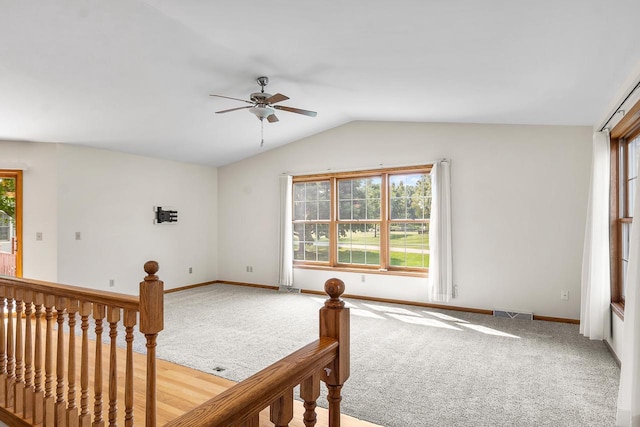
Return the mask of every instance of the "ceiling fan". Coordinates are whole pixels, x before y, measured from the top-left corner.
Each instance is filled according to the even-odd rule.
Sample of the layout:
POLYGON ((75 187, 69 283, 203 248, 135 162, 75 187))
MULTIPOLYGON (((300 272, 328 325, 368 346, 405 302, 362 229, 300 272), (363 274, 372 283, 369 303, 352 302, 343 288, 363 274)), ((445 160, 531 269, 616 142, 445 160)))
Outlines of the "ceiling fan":
MULTIPOLYGON (((257 117, 261 122, 262 133, 263 135, 263 125, 265 117, 269 123, 280 121, 275 114, 276 110, 280 110, 304 115, 312 117, 317 116, 317 112, 281 105, 274 105, 280 102, 288 100, 290 98, 280 93, 272 95, 264 91, 265 86, 268 84, 269 80, 267 76, 262 76, 255 79, 261 88, 261 92, 255 92, 250 95, 250 100, 241 99, 222 95, 211 94, 211 96, 234 100, 244 102, 251 105, 223 110, 215 112, 219 114, 238 110, 247 109, 257 117)), ((265 143, 262 135, 261 141, 261 147, 265 143)))

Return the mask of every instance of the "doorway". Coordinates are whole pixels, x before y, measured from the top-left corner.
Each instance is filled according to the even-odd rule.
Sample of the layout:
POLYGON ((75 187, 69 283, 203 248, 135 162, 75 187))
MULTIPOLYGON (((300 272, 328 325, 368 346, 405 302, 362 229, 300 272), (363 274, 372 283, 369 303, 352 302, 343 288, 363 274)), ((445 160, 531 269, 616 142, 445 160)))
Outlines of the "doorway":
POLYGON ((22 277, 22 171, 18 170, 0 170, 0 275, 22 277))

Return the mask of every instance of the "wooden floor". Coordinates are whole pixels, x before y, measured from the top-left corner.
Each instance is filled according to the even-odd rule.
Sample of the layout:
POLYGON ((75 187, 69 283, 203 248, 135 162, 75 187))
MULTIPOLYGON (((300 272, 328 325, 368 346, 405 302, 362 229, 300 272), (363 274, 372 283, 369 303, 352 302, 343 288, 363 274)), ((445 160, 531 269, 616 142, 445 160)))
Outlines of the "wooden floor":
MULTIPOLYGON (((159 425, 162 425, 179 415, 200 404, 233 385, 232 381, 164 361, 159 361, 158 370, 158 409, 159 425)), ((294 420, 290 423, 290 427, 304 427, 302 416, 304 409, 301 402, 294 401, 294 420)), ((364 427, 377 425, 343 415, 341 421, 341 427, 364 427)), ((317 408, 318 419, 317 427, 327 427, 327 411, 323 408, 317 408)), ((268 409, 261 413, 261 426, 274 426, 269 420, 268 409)), ((347 381, 345 387, 349 386, 347 381)))
MULTIPOLYGON (((157 425, 161 426, 236 384, 229 380, 162 360, 157 360, 157 425)), ((146 355, 134 353, 134 425, 144 425, 145 415, 144 403, 146 371, 146 355)), ((102 344, 103 372, 103 419, 108 422, 108 375, 109 345, 102 344)), ((125 349, 117 348, 118 385, 124 384, 125 372, 125 349)), ((290 427, 304 427, 302 416, 304 409, 301 402, 294 401, 294 420, 290 423, 290 427)), ((377 426, 342 414, 341 427, 363 427, 377 426)), ((124 396, 122 391, 118 397, 118 425, 124 425, 124 396)), ((317 427, 328 427, 327 412, 324 408, 317 408, 318 419, 317 427)), ((93 402, 94 391, 93 382, 93 372, 90 372, 89 409, 92 414, 94 409, 93 402)), ((80 404, 80 373, 78 362, 76 376, 76 406, 80 404)), ((269 420, 269 413, 267 409, 261 413, 260 426, 274 426, 269 420)), ((95 342, 91 341, 89 352, 89 366, 94 366, 95 352, 95 342)), ((77 336, 76 343, 76 357, 79 363, 81 346, 81 340, 77 336)), ((56 333, 54 330, 52 346, 55 355, 56 333)), ((65 336, 65 347, 68 342, 68 336, 65 336)), ((65 400, 68 391, 65 385, 65 400)), ((55 371, 53 375, 55 383, 55 371)), ((345 388, 349 386, 347 381, 345 388)))

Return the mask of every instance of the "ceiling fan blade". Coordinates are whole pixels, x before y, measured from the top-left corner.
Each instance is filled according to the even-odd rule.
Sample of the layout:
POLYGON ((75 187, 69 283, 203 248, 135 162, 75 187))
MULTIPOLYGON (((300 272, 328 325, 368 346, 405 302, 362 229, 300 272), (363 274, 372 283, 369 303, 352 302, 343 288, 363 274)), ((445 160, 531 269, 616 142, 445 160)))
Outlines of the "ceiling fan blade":
POLYGON ((209 95, 211 96, 218 97, 228 99, 235 100, 252 104, 254 104, 254 102, 252 101, 236 98, 221 95, 211 94, 209 95))
POLYGON ((280 121, 279 120, 274 113, 272 114, 267 117, 268 122, 272 123, 280 121))
POLYGON ((280 93, 277 93, 266 99, 266 103, 271 104, 272 104, 287 100, 290 98, 280 93))
POLYGON ((317 112, 306 110, 291 107, 283 106, 279 106, 275 105, 277 106, 273 106, 273 108, 281 110, 299 114, 306 115, 311 117, 315 117, 317 116, 317 112))
POLYGON ((251 106, 242 106, 244 107, 239 107, 225 110, 217 111, 216 114, 221 113, 225 113, 229 112, 244 109, 248 109, 253 107, 251 106))

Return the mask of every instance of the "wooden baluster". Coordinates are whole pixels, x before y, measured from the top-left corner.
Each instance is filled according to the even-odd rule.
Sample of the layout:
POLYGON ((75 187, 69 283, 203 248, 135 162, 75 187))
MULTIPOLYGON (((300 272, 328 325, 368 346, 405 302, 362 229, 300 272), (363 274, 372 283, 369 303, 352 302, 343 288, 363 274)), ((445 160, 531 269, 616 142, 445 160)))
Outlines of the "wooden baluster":
POLYGON ((274 422, 274 427, 288 427, 289 423, 293 417, 293 389, 289 389, 284 395, 270 405, 270 419, 273 424, 274 422))
POLYGON ((147 275, 140 284, 140 331, 145 334, 147 351, 146 408, 146 414, 145 427, 156 427, 156 398, 156 341, 158 333, 163 330, 163 326, 164 312, 163 308, 164 286, 155 274, 159 268, 157 261, 149 261, 144 264, 144 269, 147 275))
POLYGON ((13 312, 14 304, 14 288, 7 288, 7 366, 6 371, 7 379, 5 393, 5 407, 12 408, 14 404, 15 366, 15 359, 14 322, 13 312))
POLYGON ((300 385, 300 396, 304 401, 304 406, 305 410, 303 420, 306 427, 315 427, 317 420, 317 415, 315 411, 317 404, 317 400, 320 394, 320 378, 318 374, 315 374, 305 380, 300 385))
POLYGON ((102 351, 103 320, 105 317, 105 305, 96 303, 95 302, 93 310, 93 317, 95 321, 95 331, 96 335, 95 350, 94 375, 94 420, 92 424, 93 427, 104 427, 103 412, 103 403, 102 396, 103 392, 102 351))
POLYGON ((116 427, 117 423, 117 396, 118 392, 117 385, 117 355, 116 351, 117 347, 117 329, 120 318, 120 309, 115 307, 108 307, 107 312, 107 319, 110 329, 109 333, 110 341, 109 374, 109 410, 108 414, 109 423, 109 427, 116 427))
POLYGON ((342 385, 327 385, 328 391, 327 401, 329 402, 329 427, 340 427, 340 403, 342 399, 341 394, 342 385))
MULTIPOLYGON (((1 320, 0 325, 0 394, 0 402, 5 402, 6 396, 6 349, 6 335, 5 322, 1 320)), ((0 286, 0 295, 3 295, 0 299, 0 319, 5 319, 6 293, 6 289, 4 286, 0 286)))
POLYGON ((133 361, 133 352, 134 330, 137 320, 137 311, 125 310, 123 322, 125 327, 126 353, 125 382, 125 427, 132 427, 134 418, 133 411, 133 380, 134 376, 133 361))
POLYGON ((57 339, 56 372, 56 389, 55 412, 56 426, 66 426, 66 403, 64 397, 64 378, 65 370, 64 355, 65 351, 64 342, 64 313, 67 303, 67 298, 59 297, 56 300, 57 339))
POLYGON ((25 291, 25 335, 24 364, 25 368, 24 377, 25 380, 23 398, 23 418, 27 419, 31 419, 33 411, 33 335, 32 323, 33 305, 33 291, 25 291))
POLYGON ((45 341, 45 379, 44 402, 44 427, 53 427, 55 424, 55 402, 53 390, 53 361, 54 357, 53 348, 53 308, 55 305, 55 296, 51 295, 45 295, 45 318, 46 322, 45 341))
POLYGON ((68 362, 67 374, 68 380, 68 406, 66 411, 67 423, 67 427, 78 427, 79 420, 78 417, 78 409, 76 405, 76 361, 75 338, 76 314, 79 309, 79 301, 74 299, 70 299, 67 304, 68 320, 69 329, 68 362))
POLYGON ((350 372, 350 319, 349 308, 345 308, 345 304, 340 298, 345 289, 344 282, 335 278, 325 281, 325 291, 330 297, 325 303, 324 307, 320 309, 320 337, 330 337, 336 339, 339 343, 337 358, 327 366, 326 375, 323 379, 327 385, 328 389, 329 413, 329 427, 340 427, 340 412, 341 390, 342 386, 349 376, 350 372))
POLYGON ((44 405, 44 400, 42 376, 42 352, 43 348, 42 335, 42 319, 44 299, 44 295, 41 293, 37 293, 34 298, 35 308, 35 347, 34 366, 35 370, 34 385, 33 414, 33 423, 37 425, 42 423, 44 417, 43 413, 44 405))
POLYGON ((89 411, 89 341, 88 337, 89 321, 89 316, 91 315, 93 305, 88 302, 80 302, 80 309, 82 337, 81 362, 81 402, 79 423, 81 427, 90 427, 91 415, 89 411))
POLYGON ((22 321, 23 315, 23 311, 24 289, 16 288, 16 332, 15 355, 16 364, 15 367, 14 403, 13 409, 16 414, 23 413, 24 395, 24 366, 23 362, 24 352, 23 329, 22 321))

